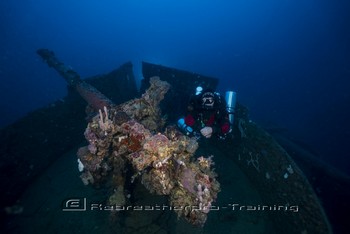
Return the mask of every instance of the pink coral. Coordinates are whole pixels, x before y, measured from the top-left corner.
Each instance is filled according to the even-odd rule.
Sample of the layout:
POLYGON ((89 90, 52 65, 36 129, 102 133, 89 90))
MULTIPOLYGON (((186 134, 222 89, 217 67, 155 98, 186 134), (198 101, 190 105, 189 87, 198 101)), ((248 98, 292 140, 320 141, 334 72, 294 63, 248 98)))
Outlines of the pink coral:
POLYGON ((155 135, 150 138, 148 138, 146 142, 143 146, 144 149, 152 153, 157 153, 160 146, 161 147, 165 147, 169 144, 169 140, 168 139, 165 135, 161 134, 156 134, 158 135, 155 135))
POLYGON ((93 143, 97 141, 97 137, 95 133, 91 130, 90 126, 88 126, 85 131, 84 134, 84 135, 86 139, 87 140, 91 143, 93 143))
POLYGON ((122 132, 130 135, 141 141, 152 136, 152 135, 148 129, 147 129, 141 124, 133 120, 131 120, 126 122, 121 125, 122 131, 122 132))
POLYGON ((143 170, 150 165, 151 165, 152 159, 151 155, 147 154, 146 153, 142 151, 137 151, 139 152, 135 152, 128 155, 128 158, 132 163, 135 169, 137 169, 137 171, 141 171, 143 170))
POLYGON ((97 148, 96 145, 92 144, 89 144, 88 147, 89 151, 93 154, 95 154, 97 152, 97 148))
POLYGON ((196 194, 195 188, 196 184, 196 178, 195 180, 196 174, 191 168, 184 168, 181 174, 180 175, 180 181, 183 187, 189 192, 193 194, 196 194))

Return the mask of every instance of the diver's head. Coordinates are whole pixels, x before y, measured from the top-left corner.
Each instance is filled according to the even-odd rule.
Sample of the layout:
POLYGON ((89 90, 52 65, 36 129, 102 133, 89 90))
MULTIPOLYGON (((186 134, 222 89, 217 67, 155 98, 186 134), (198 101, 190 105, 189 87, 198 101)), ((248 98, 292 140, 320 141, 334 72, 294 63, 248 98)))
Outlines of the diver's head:
POLYGON ((213 91, 209 89, 204 91, 201 97, 201 103, 203 108, 206 109, 212 109, 214 108, 215 100, 215 95, 214 91, 213 91))

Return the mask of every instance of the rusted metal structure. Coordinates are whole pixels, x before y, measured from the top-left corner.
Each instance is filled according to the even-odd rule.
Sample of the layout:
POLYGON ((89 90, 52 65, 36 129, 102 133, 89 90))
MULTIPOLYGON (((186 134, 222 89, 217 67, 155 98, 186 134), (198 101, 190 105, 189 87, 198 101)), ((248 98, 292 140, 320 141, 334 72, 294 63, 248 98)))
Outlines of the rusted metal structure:
MULTIPOLYGON (((23 186, 40 174, 40 171, 61 154, 82 141, 81 137, 74 138, 74 136, 82 136, 86 125, 84 118, 85 104, 77 97, 77 93, 87 101, 90 106, 90 112, 101 110, 105 107, 112 108, 139 95, 136 89, 135 80, 132 73, 131 64, 127 64, 112 73, 89 80, 82 80, 77 73, 60 62, 51 51, 43 49, 37 52, 50 67, 54 67, 67 82, 70 90, 68 98, 63 102, 59 102, 52 106, 35 113, 16 124, 3 130, 1 134, 2 139, 10 139, 9 143, 0 150, 12 160, 4 161, 7 169, 1 172, 7 175, 26 172, 30 172, 33 174, 26 177, 18 178, 14 185, 6 184, 9 194, 4 202, 3 207, 13 202, 10 197, 15 197, 23 191, 23 186), (33 144, 38 143, 39 136, 33 137, 33 133, 45 136, 39 144, 38 155, 44 152, 50 160, 46 163, 29 159, 25 160, 23 156, 25 151, 34 151, 33 144), (31 143, 25 144, 25 148, 17 147, 21 141, 31 143), (28 127, 28 123, 35 123, 35 119, 43 122, 28 127), (61 113, 61 122, 58 116, 54 116, 57 111, 61 113), (50 125, 49 132, 44 131, 50 125), (112 90, 119 89, 119 93, 112 90), (67 139, 62 138, 65 134, 67 139)), ((238 166, 259 194, 261 199, 258 204, 255 200, 250 204, 232 204, 231 209, 241 210, 254 209, 265 213, 273 225, 273 233, 333 233, 328 220, 318 198, 304 174, 285 150, 264 130, 249 120, 248 111, 241 104, 237 106, 234 127, 234 134, 225 141, 214 139, 211 143, 207 143, 216 153, 215 157, 219 157, 238 166)), ((161 105, 162 113, 168 115, 168 123, 172 123, 183 110, 182 103, 186 101, 197 85, 215 88, 218 83, 217 79, 162 66, 143 62, 143 69, 144 80, 142 82, 141 93, 147 89, 151 77, 158 76, 172 85, 161 105), (180 97, 182 102, 173 102, 175 96, 177 101, 180 97)), ((218 170, 219 177, 218 182, 222 176, 218 170)), ((218 206, 223 205, 218 201, 218 206)))

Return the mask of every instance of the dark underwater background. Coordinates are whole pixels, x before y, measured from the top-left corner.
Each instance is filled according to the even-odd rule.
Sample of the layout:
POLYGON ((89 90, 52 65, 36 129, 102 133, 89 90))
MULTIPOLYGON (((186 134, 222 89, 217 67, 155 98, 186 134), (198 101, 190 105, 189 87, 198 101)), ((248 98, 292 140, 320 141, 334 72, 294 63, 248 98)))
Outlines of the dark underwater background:
POLYGON ((141 80, 141 61, 145 61, 195 72, 219 78, 221 92, 231 89, 238 93, 238 101, 247 106, 250 111, 251 118, 265 127, 284 130, 328 163, 347 173, 350 171, 349 146, 350 139, 349 116, 350 99, 349 95, 350 81, 350 27, 348 13, 350 9, 350 2, 345 0, 307 0, 301 1, 283 0, 268 0, 262 1, 252 0, 212 1, 206 0, 178 1, 164 0, 140 1, 46 0, 0 1, 0 107, 1 111, 0 128, 10 124, 30 111, 48 104, 63 97, 66 92, 66 85, 54 70, 47 68, 35 52, 39 48, 48 48, 54 50, 59 58, 84 77, 105 73, 128 61, 133 61, 135 75, 141 80))

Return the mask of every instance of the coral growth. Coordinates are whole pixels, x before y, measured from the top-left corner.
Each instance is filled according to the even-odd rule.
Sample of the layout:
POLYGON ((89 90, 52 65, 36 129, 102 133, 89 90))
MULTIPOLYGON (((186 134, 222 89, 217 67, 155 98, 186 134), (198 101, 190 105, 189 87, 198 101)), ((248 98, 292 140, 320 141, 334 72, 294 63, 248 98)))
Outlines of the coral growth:
POLYGON ((198 209, 188 209, 176 210, 177 214, 195 225, 203 226, 212 203, 214 202, 220 189, 220 185, 216 180, 216 175, 212 169, 213 162, 211 157, 207 158, 202 157, 193 162, 192 156, 198 148, 198 144, 195 138, 190 138, 182 134, 173 125, 166 128, 163 134, 158 131, 163 128, 164 121, 158 105, 170 87, 168 83, 162 81, 157 77, 152 77, 150 88, 138 99, 134 99, 118 106, 114 106, 109 108, 105 107, 90 121, 84 134, 89 145, 78 149, 79 168, 82 173, 81 178, 85 184, 97 184, 107 181, 113 190, 107 203, 120 205, 126 202, 124 194, 125 173, 127 165, 131 165, 134 175, 131 179, 132 183, 136 177, 141 176, 141 182, 151 193, 170 196, 170 202, 171 206, 187 205, 198 209))
POLYGON ((211 164, 209 164, 209 168, 205 168, 208 172, 207 174, 203 173, 200 169, 199 162, 190 163, 188 167, 185 168, 184 167, 179 176, 179 180, 180 186, 172 192, 170 201, 173 206, 187 206, 182 209, 175 210, 179 217, 183 217, 191 223, 196 225, 203 226, 206 220, 207 214, 210 210, 212 202, 214 202, 220 189, 220 185, 216 179, 216 175, 213 171, 209 170, 211 164), (186 207, 190 205, 190 208, 186 207))
POLYGON ((151 85, 142 96, 140 99, 134 99, 127 102, 119 106, 119 110, 124 112, 132 118, 136 120, 142 124, 148 129, 152 131, 160 131, 164 126, 165 118, 161 116, 161 112, 159 106, 160 101, 164 98, 165 93, 169 90, 170 86, 167 82, 159 80, 159 77, 150 77, 150 83, 151 85))

